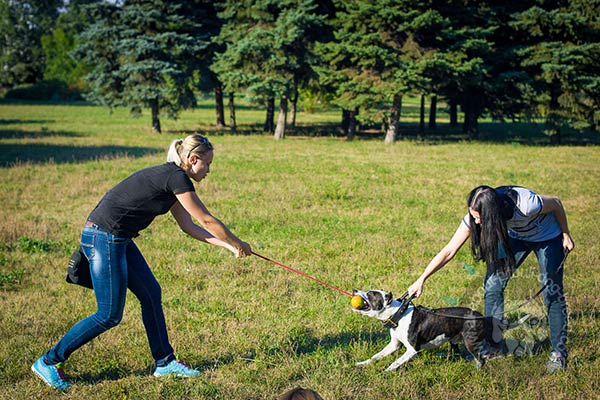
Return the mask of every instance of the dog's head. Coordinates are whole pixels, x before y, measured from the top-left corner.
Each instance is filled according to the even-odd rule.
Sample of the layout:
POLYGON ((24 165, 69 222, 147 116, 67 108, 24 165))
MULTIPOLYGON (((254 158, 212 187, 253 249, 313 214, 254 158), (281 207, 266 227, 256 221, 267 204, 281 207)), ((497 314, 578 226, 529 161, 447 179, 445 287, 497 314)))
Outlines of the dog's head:
POLYGON ((387 318, 387 316, 383 315, 393 302, 393 296, 391 292, 386 292, 382 290, 370 290, 366 292, 354 289, 352 294, 355 296, 360 296, 364 302, 363 306, 359 308, 351 308, 355 311, 367 316, 379 319, 382 318, 387 318))

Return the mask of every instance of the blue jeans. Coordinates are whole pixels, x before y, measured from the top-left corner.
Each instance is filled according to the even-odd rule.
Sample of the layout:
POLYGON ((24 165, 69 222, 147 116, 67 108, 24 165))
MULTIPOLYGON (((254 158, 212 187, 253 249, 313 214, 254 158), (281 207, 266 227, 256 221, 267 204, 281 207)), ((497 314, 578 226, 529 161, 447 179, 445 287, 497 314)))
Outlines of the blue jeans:
POLYGON ((140 302, 143 322, 153 358, 158 362, 173 358, 173 349, 169 343, 161 300, 161 288, 140 251, 131 239, 116 236, 94 225, 90 226, 86 224, 81 235, 81 247, 90 263, 90 269, 97 305, 97 312, 76 323, 44 357, 45 363, 54 364, 65 361, 74 351, 109 329, 119 324, 122 318, 128 287, 140 302))
MULTIPOLYGON (((566 344, 567 340, 567 324, 568 316, 563 284, 564 269, 562 265, 566 256, 562 244, 562 234, 553 239, 543 242, 529 242, 510 238, 511 249, 515 259, 516 267, 520 266, 528 255, 533 251, 537 258, 540 270, 540 281, 542 286, 547 285, 542 293, 545 304, 547 308, 550 333, 550 340, 552 351, 556 351, 566 358, 567 354, 566 344)), ((489 267, 484 282, 485 315, 503 319, 504 311, 504 290, 512 274, 491 271, 489 267)))

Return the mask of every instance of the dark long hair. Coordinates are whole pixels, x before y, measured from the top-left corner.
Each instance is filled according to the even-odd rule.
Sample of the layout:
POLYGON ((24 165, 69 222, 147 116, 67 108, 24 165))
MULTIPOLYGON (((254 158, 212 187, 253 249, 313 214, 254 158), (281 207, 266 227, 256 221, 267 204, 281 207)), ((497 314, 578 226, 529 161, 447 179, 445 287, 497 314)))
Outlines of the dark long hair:
POLYGON ((508 196, 498 193, 494 188, 487 186, 479 186, 472 190, 468 198, 468 206, 480 214, 480 224, 476 224, 473 217, 469 212, 469 224, 471 232, 471 250, 475 261, 483 260, 493 272, 512 273, 515 266, 515 260, 510 248, 507 221, 512 217, 514 210, 514 204, 508 196), (501 257, 499 245, 503 249, 505 254, 501 257))

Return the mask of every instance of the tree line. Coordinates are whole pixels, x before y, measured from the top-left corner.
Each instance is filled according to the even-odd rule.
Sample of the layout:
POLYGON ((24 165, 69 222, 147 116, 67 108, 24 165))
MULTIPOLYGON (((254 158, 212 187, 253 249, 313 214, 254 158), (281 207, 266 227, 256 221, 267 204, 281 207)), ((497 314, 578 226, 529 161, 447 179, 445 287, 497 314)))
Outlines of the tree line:
POLYGON ((600 0, 524 0, 516 2, 489 0, 108 0, 0 0, 0 86, 5 90, 27 84, 58 82, 65 91, 82 91, 87 99, 110 108, 127 107, 134 115, 150 108, 153 130, 161 132, 160 116, 176 117, 181 110, 194 107, 199 93, 214 93, 217 126, 236 130, 235 95, 244 94, 266 109, 264 129, 280 139, 294 123, 299 97, 318 97, 342 109, 341 125, 348 138, 353 138, 360 123, 376 123, 384 127, 386 143, 401 138, 402 99, 409 95, 421 98, 421 127, 424 120, 425 100, 430 99, 430 127, 435 125, 438 100, 447 103, 451 125, 458 125, 458 109, 465 115, 461 129, 473 139, 478 138, 478 121, 486 115, 498 120, 526 120, 543 117, 546 131, 554 142, 560 142, 562 127, 597 130, 600 113, 600 0), (225 119, 225 103, 229 111, 229 121, 225 119))

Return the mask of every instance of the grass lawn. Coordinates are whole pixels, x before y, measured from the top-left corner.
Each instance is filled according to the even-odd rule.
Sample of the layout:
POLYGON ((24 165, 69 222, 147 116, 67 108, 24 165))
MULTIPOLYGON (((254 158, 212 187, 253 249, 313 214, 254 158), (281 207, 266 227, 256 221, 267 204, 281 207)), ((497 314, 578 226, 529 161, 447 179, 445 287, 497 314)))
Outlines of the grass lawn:
MULTIPOLYGON (((60 398, 69 399, 272 399, 296 385, 314 389, 326 399, 497 399, 552 399, 597 398, 600 387, 599 257, 600 219, 600 149, 593 141, 576 140, 568 146, 541 146, 526 134, 539 135, 539 127, 483 121, 483 142, 447 140, 437 133, 428 140, 405 139, 391 145, 362 136, 349 142, 333 133, 321 135, 309 126, 336 124, 340 113, 299 114, 300 133, 278 142, 259 132, 264 113, 248 107, 238 109, 239 135, 218 132, 212 127, 214 111, 208 103, 174 121, 162 120, 164 134, 151 134, 149 116, 134 120, 122 109, 110 114, 103 108, 84 105, 0 105, 0 399, 60 398), (208 134, 217 149, 209 177, 196 186, 205 205, 256 251, 344 290, 380 288, 401 295, 450 237, 466 212, 466 194, 477 185, 517 184, 563 199, 576 248, 567 260, 565 282, 570 315, 569 336, 570 361, 567 371, 549 377, 544 368, 550 349, 492 360, 480 371, 470 361, 446 358, 447 347, 425 352, 395 373, 382 372, 400 353, 362 368, 353 365, 385 347, 390 337, 380 323, 352 313, 347 296, 255 257, 236 259, 226 251, 186 238, 169 215, 158 217, 136 241, 161 284, 170 340, 184 361, 204 371, 199 379, 157 379, 151 376, 152 362, 136 298, 129 294, 122 323, 74 353, 64 367, 74 386, 66 395, 52 391, 31 373, 30 365, 80 319, 96 311, 93 292, 64 282, 67 258, 76 245, 85 218, 106 191, 134 171, 163 162, 171 140, 197 130, 208 134)), ((482 282, 486 267, 473 261, 466 245, 449 265, 427 281, 424 294, 414 302, 430 307, 461 305, 483 310, 482 282)), ((539 290, 538 267, 532 255, 520 268, 506 290, 506 310, 514 308, 539 290)), ((540 319, 540 324, 521 326, 507 335, 530 345, 546 338, 545 308, 538 298, 510 317, 529 311, 540 319)))

